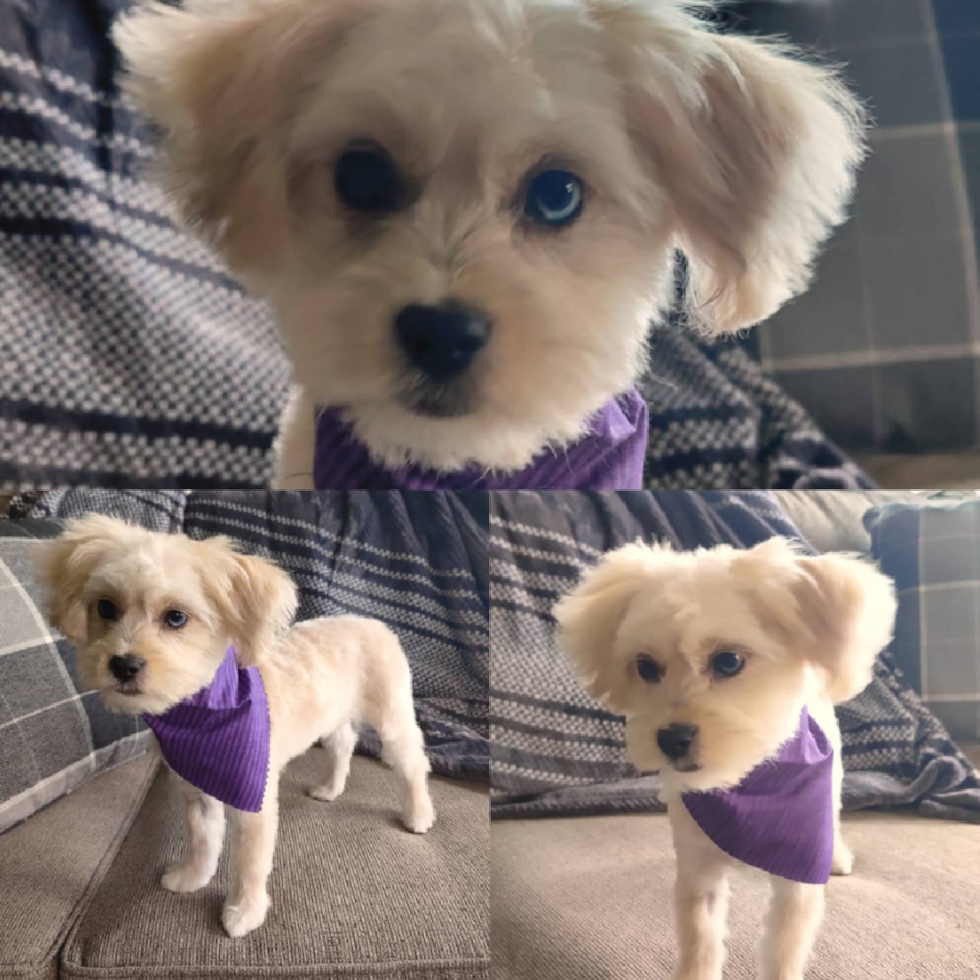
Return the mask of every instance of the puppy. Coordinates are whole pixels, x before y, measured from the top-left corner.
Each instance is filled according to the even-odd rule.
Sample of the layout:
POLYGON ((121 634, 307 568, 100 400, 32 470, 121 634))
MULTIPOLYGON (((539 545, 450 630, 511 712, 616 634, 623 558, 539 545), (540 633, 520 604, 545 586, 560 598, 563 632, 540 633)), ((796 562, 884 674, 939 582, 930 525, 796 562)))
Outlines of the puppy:
POLYGON ((559 638, 591 693, 626 718, 627 757, 641 770, 660 770, 677 857, 676 913, 680 958, 674 980, 721 980, 730 868, 738 859, 771 872, 773 894, 760 951, 762 980, 800 980, 821 920, 828 872, 850 874, 853 857, 840 835, 841 739, 832 705, 856 696, 869 682, 875 657, 890 642, 896 609, 892 582, 870 565, 848 555, 800 556, 788 540, 776 537, 744 552, 726 546, 677 554, 669 546, 633 544, 608 554, 556 608, 559 638))
POLYGON ((37 564, 51 622, 77 647, 79 676, 112 710, 143 715, 157 736, 163 756, 177 774, 185 802, 187 845, 183 859, 163 874, 162 887, 179 893, 202 889, 216 872, 224 836, 226 803, 232 818, 232 882, 221 919, 229 936, 241 937, 261 925, 270 905, 267 888, 276 839, 278 779, 286 763, 321 738, 330 764, 323 784, 309 791, 315 799, 334 800, 343 792, 356 739, 355 726, 365 721, 377 730, 384 744, 384 757, 397 773, 403 793, 402 823, 415 834, 427 832, 435 818, 427 787, 429 766, 414 714, 409 666, 395 635, 380 622, 347 616, 311 620, 289 627, 297 607, 297 592, 288 574, 266 560, 238 554, 226 537, 195 541, 184 536, 153 533, 107 517, 92 516, 69 523, 62 537, 41 548, 37 564))
POLYGON ((297 382, 280 428, 276 485, 282 488, 638 488, 648 427, 646 408, 633 386, 644 368, 648 326, 673 300, 673 258, 678 248, 689 258, 691 317, 712 334, 736 331, 761 321, 807 286, 815 252, 844 214, 863 149, 864 112, 831 70, 806 62, 778 44, 717 34, 692 11, 711 4, 678 0, 188 0, 182 8, 145 0, 120 20, 114 34, 127 66, 126 89, 162 135, 161 177, 184 220, 209 239, 243 282, 272 303, 297 382))

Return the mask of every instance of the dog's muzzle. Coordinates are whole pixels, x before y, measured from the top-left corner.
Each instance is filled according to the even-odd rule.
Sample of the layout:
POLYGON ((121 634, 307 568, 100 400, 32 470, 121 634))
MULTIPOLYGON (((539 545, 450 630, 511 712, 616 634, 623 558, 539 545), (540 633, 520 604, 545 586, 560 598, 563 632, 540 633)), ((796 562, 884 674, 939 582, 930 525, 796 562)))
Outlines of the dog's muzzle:
POLYGON ((658 746, 663 754, 674 764, 675 768, 684 771, 695 768, 694 764, 686 765, 681 762, 690 752, 698 732, 698 727, 694 725, 678 724, 672 724, 666 728, 658 730, 656 738, 658 746))
POLYGON ((409 399, 410 406, 421 414, 446 417, 465 413, 468 400, 468 391, 460 382, 479 354, 488 345, 492 328, 491 318, 481 311, 453 299, 439 305, 408 305, 396 315, 394 325, 397 341, 407 364, 416 376, 417 382, 409 399))

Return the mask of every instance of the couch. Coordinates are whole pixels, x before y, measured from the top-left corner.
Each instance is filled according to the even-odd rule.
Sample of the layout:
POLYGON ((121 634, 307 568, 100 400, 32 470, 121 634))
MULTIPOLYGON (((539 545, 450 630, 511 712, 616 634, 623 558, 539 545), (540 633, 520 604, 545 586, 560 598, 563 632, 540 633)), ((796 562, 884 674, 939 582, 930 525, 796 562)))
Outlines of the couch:
MULTIPOLYGON (((191 534, 233 533, 245 549, 276 558, 301 586, 300 617, 348 611, 383 618, 398 632, 414 666, 416 706, 435 773, 430 781, 438 822, 426 836, 409 835, 398 822, 398 789, 393 775, 376 758, 355 755, 346 792, 332 804, 305 795, 325 763, 319 746, 292 761, 281 779, 279 841, 270 886, 272 909, 264 926, 243 939, 231 940, 220 926, 220 910, 229 879, 227 848, 215 879, 201 892, 177 896, 159 886, 160 874, 182 851, 184 831, 181 807, 169 770, 147 751, 142 733, 103 746, 118 735, 91 697, 84 697, 88 746, 77 756, 63 754, 41 788, 12 786, 19 759, 48 759, 39 751, 22 751, 5 736, 30 733, 31 712, 12 713, 4 695, 39 699, 33 717, 55 717, 58 699, 41 691, 44 664, 63 664, 63 682, 74 684, 73 654, 59 638, 45 634, 27 578, 0 592, 0 650, 9 645, 17 621, 36 619, 37 641, 18 635, 15 653, 0 662, 0 819, 4 812, 4 790, 41 807, 0 834, 0 980, 254 978, 344 978, 350 980, 486 980, 489 972, 489 820, 486 775, 486 614, 483 610, 486 515, 456 497, 376 495, 201 494, 122 494, 79 491, 42 498, 45 514, 59 518, 97 509, 161 528, 181 528, 191 534), (82 780, 78 768, 99 763, 108 752, 114 767, 82 780), (26 652, 25 666, 9 671, 10 661, 26 652)), ((60 525, 33 515, 28 521, 0 521, 0 587, 26 565, 23 554, 60 525)), ((377 745, 367 738, 360 750, 376 755, 377 745)), ((79 705, 81 692, 63 699, 79 705)))
MULTIPOLYGON (((577 816, 500 819, 493 822, 492 978, 502 980, 669 980, 676 962, 672 899, 675 866, 667 815, 649 812, 590 815, 588 799, 577 816)), ((870 809, 843 814, 844 831, 857 857, 852 876, 830 879, 826 918, 806 980, 969 980, 980 976, 980 825, 928 818, 907 811, 870 809)), ((818 550, 868 550, 870 538, 860 519, 871 505, 912 495, 786 492, 778 495, 783 510, 818 550)), ((769 889, 763 874, 744 867, 733 874, 726 980, 755 979, 755 947, 769 889)), ((961 746, 976 766, 980 764, 980 746, 961 746)))

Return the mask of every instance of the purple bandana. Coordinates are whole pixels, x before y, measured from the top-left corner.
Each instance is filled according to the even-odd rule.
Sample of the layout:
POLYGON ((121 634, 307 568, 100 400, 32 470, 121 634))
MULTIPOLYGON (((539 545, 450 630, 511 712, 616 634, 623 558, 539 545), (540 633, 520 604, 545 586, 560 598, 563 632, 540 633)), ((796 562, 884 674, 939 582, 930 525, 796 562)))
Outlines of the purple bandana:
POLYGON ((144 714, 144 719, 156 736, 165 760, 177 774, 203 792, 239 810, 260 812, 268 777, 270 752, 270 721, 264 684, 257 668, 238 668, 234 648, 230 645, 212 683, 196 694, 159 715, 144 714))
POLYGON ((708 837, 722 850, 739 861, 772 874, 802 883, 825 884, 829 878, 834 844, 832 778, 833 750, 826 736, 804 707, 797 732, 780 749, 775 758, 759 765, 737 786, 728 790, 684 793, 681 798, 691 816, 708 837))
POLYGON ((497 474, 476 468, 445 474, 415 466, 390 471, 373 459, 365 446, 356 440, 350 427, 341 419, 341 410, 333 407, 318 410, 314 468, 315 489, 495 490, 514 489, 557 489, 628 490, 641 488, 648 431, 648 408, 635 388, 610 402, 591 421, 589 433, 577 443, 560 451, 545 450, 525 469, 517 473, 497 474))

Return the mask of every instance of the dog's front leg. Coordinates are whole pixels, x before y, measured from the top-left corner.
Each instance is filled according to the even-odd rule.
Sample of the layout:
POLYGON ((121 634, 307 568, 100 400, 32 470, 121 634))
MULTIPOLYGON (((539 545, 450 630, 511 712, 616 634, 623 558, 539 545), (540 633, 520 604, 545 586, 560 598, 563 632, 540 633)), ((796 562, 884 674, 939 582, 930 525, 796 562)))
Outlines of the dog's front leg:
POLYGON ((282 490, 314 490, 313 468, 316 434, 316 409, 301 387, 297 386, 292 390, 286 407, 280 419, 278 436, 274 447, 275 469, 273 489, 282 490))
POLYGON ((185 853, 181 861, 167 869, 161 880, 162 887, 173 892, 183 893, 196 891, 209 883, 216 871, 223 844, 225 828, 224 806, 221 802, 199 791, 183 780, 178 780, 185 802, 185 817, 188 842, 185 853))
POLYGON ((276 792, 269 786, 263 808, 259 813, 234 812, 232 848, 232 886, 223 910, 222 923, 229 936, 236 938, 243 936, 260 926, 265 919, 270 903, 266 883, 271 872, 276 839, 278 810, 276 792))
POLYGON ((683 810, 674 822, 674 839, 677 856, 677 878, 675 886, 675 910, 680 960, 672 980, 720 980, 725 956, 725 942, 728 900, 728 859, 710 843, 683 810))
POLYGON ((806 963, 821 923, 824 906, 824 886, 798 883, 774 876, 771 901, 766 920, 760 952, 761 964, 760 975, 763 980, 802 980, 806 963))

